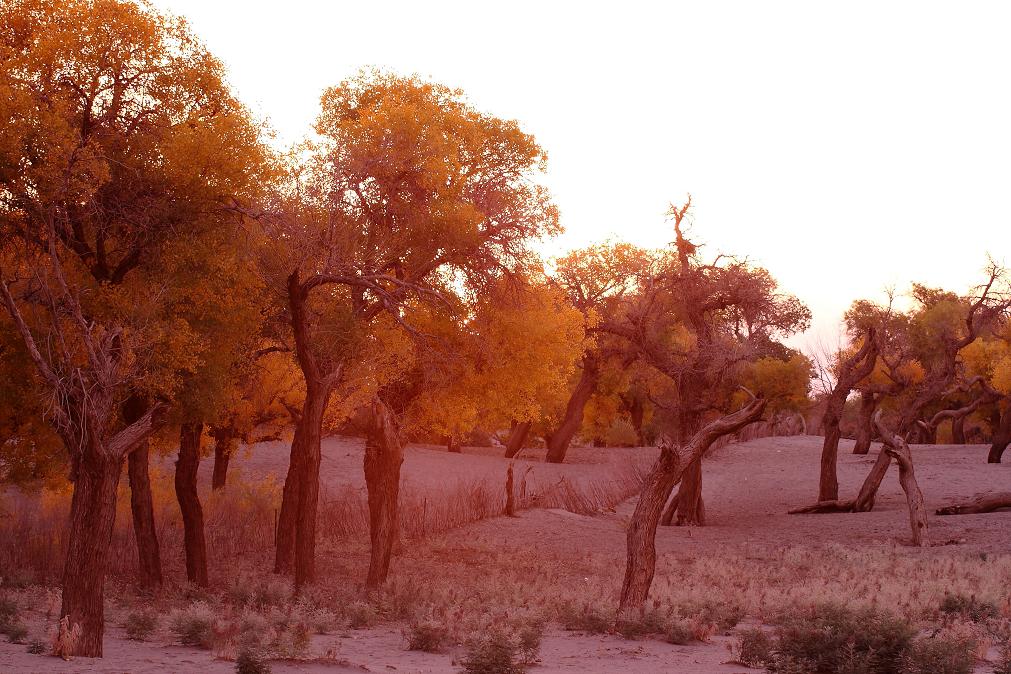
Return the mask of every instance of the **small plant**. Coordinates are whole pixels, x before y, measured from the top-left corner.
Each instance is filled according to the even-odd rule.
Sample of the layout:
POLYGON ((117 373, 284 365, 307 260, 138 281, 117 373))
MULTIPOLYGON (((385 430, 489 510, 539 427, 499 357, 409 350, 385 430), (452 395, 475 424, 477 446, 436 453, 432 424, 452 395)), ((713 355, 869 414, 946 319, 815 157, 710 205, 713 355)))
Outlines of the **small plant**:
POLYGON ((124 624, 127 638, 131 640, 141 641, 145 641, 156 631, 158 624, 158 616, 153 610, 141 610, 132 612, 128 615, 124 624))
POLYGON ((664 638, 669 643, 677 645, 684 645, 690 643, 695 640, 693 629, 689 622, 681 618, 677 618, 668 622, 664 630, 664 638))
POLYGON ((526 663, 519 651, 518 645, 508 633, 500 629, 492 629, 480 638, 473 640, 469 643, 466 655, 462 662, 462 674, 523 674, 526 670, 526 663))
POLYGON ((9 643, 23 643, 28 634, 28 629, 24 624, 18 621, 10 623, 5 626, 3 632, 7 635, 9 643))
POLYGON ((357 600, 350 603, 346 610, 345 615, 348 625, 352 629, 360 629, 373 626, 379 622, 379 614, 374 605, 368 602, 360 600, 357 600))
POLYGON ((971 674, 975 660, 975 643, 970 639, 938 636, 915 641, 902 658, 900 670, 901 674, 971 674))
POLYGON ((584 632, 592 634, 600 634, 608 632, 613 624, 613 616, 607 611, 589 604, 577 607, 567 603, 559 613, 559 620, 566 630, 584 632))
POLYGON ((42 640, 36 638, 29 641, 27 648, 27 653, 35 655, 41 655, 46 653, 47 647, 46 643, 42 640))
POLYGON ((311 642, 310 628, 304 622, 294 621, 277 627, 274 635, 269 644, 269 651, 281 659, 297 659, 303 657, 311 642))
POLYGON ((637 639, 654 634, 660 634, 665 632, 665 618, 656 610, 643 609, 636 614, 618 621, 616 629, 625 639, 637 639))
POLYGON ((237 655, 235 670, 237 674, 269 674, 272 672, 269 662, 258 653, 249 649, 244 649, 237 655))
POLYGON ((3 596, 0 600, 0 631, 3 631, 7 625, 18 621, 18 607, 16 602, 11 599, 3 596))
POLYGON ((209 605, 203 602, 196 602, 185 609, 179 611, 174 614, 171 623, 171 630, 183 645, 206 649, 210 649, 214 643, 214 632, 215 616, 209 605))
POLYGON ((431 653, 440 652, 448 638, 448 630, 442 623, 432 618, 428 618, 412 623, 407 636, 409 650, 420 651, 431 653))
POLYGON ((754 628, 741 631, 735 648, 737 660, 746 666, 753 667, 763 666, 772 661, 774 641, 767 632, 759 628, 754 628))
POLYGON ((940 611, 948 616, 956 615, 975 623, 982 623, 1000 616, 999 608, 992 602, 981 600, 972 595, 946 594, 940 605, 940 611))
POLYGON ((544 631, 544 622, 541 620, 532 620, 521 624, 516 629, 516 642, 518 647, 521 660, 524 665, 533 665, 537 660, 544 631))

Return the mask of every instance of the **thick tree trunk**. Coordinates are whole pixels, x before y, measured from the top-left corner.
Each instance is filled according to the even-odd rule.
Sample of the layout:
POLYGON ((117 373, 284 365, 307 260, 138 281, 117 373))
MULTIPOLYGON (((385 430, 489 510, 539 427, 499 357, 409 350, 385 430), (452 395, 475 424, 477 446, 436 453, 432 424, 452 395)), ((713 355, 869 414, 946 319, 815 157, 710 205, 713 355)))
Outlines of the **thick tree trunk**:
POLYGON ((233 431, 229 428, 215 428, 212 434, 215 440, 214 451, 214 460, 212 478, 212 489, 217 490, 226 487, 229 464, 236 445, 233 431))
POLYGON ((162 584, 162 574, 159 544, 155 525, 149 473, 149 442, 145 439, 140 447, 131 453, 128 460, 128 471, 131 494, 131 509, 139 561, 139 575, 141 588, 153 589, 162 584))
POLYGON ((855 442, 852 454, 865 455, 869 452, 873 436, 873 416, 878 403, 872 392, 861 392, 855 442))
POLYGON ((837 467, 838 447, 841 435, 840 426, 841 409, 842 405, 830 399, 823 423, 824 437, 820 466, 818 501, 833 501, 838 499, 838 486, 837 467))
POLYGON ((182 425, 180 431, 180 445, 175 472, 175 489, 182 516, 184 528, 184 541, 187 576, 189 581, 203 587, 208 586, 207 558, 203 514, 197 489, 197 478, 200 460, 201 439, 203 431, 203 423, 188 423, 182 425))
POLYGON ((546 458, 546 462, 559 463, 563 462, 568 448, 573 438, 579 430, 582 424, 585 406, 596 389, 599 377, 599 366, 595 358, 588 354, 584 356, 581 376, 567 404, 565 414, 558 428, 549 437, 546 458))
POLYGON ((645 446, 645 440, 643 432, 643 427, 645 412, 645 407, 641 399, 637 397, 632 397, 628 407, 629 414, 631 423, 636 433, 638 446, 645 446))
POLYGON ((300 418, 296 424, 289 457, 289 465, 283 489, 281 507, 278 515, 275 536, 275 555, 274 574, 290 575, 293 569, 294 561, 295 533, 297 514, 297 497, 299 489, 299 482, 302 476, 301 463, 303 459, 303 454, 300 446, 302 434, 302 422, 300 418))
POLYGON ((80 626, 80 634, 74 654, 89 657, 102 657, 104 628, 104 585, 108 553, 116 516, 116 496, 122 468, 122 459, 104 457, 80 463, 76 468, 71 509, 68 545, 63 577, 61 618, 67 616, 70 624, 80 626))
POLYGON ((987 462, 997 464, 1001 463, 1003 454, 1011 440, 1011 404, 1004 411, 1000 413, 999 422, 994 432, 991 446, 988 453, 987 462))
POLYGON ((690 464, 685 468, 677 497, 677 503, 676 526, 705 526, 705 511, 703 499, 701 494, 702 484, 702 474, 701 459, 690 464))
MULTIPOLYGON (((131 511, 139 564, 140 587, 151 590, 162 584, 162 573, 160 557, 160 549, 154 520, 152 496, 149 473, 149 440, 145 438, 133 452, 128 455, 128 478, 131 495, 131 511)), ((146 413, 148 406, 140 396, 132 395, 124 402, 121 412, 124 422, 129 425, 135 423, 146 413)))
POLYGON ((890 465, 891 457, 882 447, 874 465, 861 487, 853 506, 853 512, 868 512, 872 510, 875 502, 877 492, 884 477, 890 465))
POLYGON ((962 415, 953 418, 951 423, 952 443, 958 445, 962 445, 966 444, 966 440, 964 426, 965 420, 968 415, 962 415))
POLYGON ((315 556, 316 530, 319 490, 319 471, 321 459, 321 434, 323 418, 331 392, 327 386, 317 385, 308 385, 301 421, 302 436, 298 445, 302 456, 299 463, 300 475, 297 484, 294 549, 294 581, 296 592, 315 580, 315 556))
POLYGON ((372 421, 365 448, 364 469, 368 496, 371 552, 369 568, 365 586, 367 590, 376 590, 386 582, 394 543, 398 536, 398 507, 400 472, 403 459, 403 450, 396 422, 387 406, 377 399, 372 406, 372 421))
POLYGON ((966 503, 954 504, 936 510, 934 514, 941 515, 978 514, 989 513, 1002 508, 1011 508, 1011 492, 996 493, 980 496, 966 503))
POLYGON ((531 422, 527 421, 523 422, 514 422, 512 424, 510 433, 504 454, 505 458, 514 458, 520 451, 523 447, 530 430, 531 422))

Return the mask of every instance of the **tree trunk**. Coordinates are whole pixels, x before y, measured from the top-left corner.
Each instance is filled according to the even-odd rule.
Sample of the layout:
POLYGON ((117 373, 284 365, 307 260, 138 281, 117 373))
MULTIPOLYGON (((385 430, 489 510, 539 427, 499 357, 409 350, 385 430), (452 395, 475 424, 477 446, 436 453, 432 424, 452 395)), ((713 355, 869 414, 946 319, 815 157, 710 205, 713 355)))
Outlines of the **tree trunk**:
POLYGON ((293 569, 294 559, 295 533, 295 525, 297 517, 297 496, 299 489, 299 482, 302 476, 301 463, 303 459, 303 454, 300 446, 302 433, 302 422, 300 418, 296 423, 289 458, 289 465, 282 493, 282 501, 275 532, 275 557, 274 574, 290 575, 293 569))
POLYGON ((71 625, 79 625, 81 630, 74 654, 89 657, 102 657, 104 628, 104 585, 108 554, 116 515, 116 496, 122 468, 122 458, 103 457, 84 461, 76 467, 70 517, 69 537, 63 579, 61 618, 67 616, 71 625))
POLYGON ((594 357, 588 354, 584 356, 581 376, 567 404, 565 414, 558 428, 550 435, 546 457, 546 462, 557 463, 563 462, 568 448, 573 438, 579 430, 582 424, 585 406, 596 389, 599 376, 599 367, 594 357))
POLYGON ((638 446, 645 446, 645 440, 643 432, 643 427, 645 412, 645 407, 642 400, 638 397, 634 395, 628 405, 628 409, 632 426, 636 433, 638 446))
POLYGON ((183 519, 186 566, 188 580, 202 587, 208 586, 207 558, 203 514, 197 489, 197 478, 200 460, 201 441, 203 430, 203 423, 185 423, 180 428, 180 445, 175 472, 175 489, 183 519))
MULTIPOLYGON (((142 588, 150 590, 160 586, 162 582, 162 574, 159 543, 155 526, 152 495, 149 474, 149 440, 145 438, 128 457, 128 478, 131 495, 131 509, 136 545, 138 552, 139 581, 142 588)), ((135 423, 146 413, 148 406, 142 397, 132 394, 123 404, 121 412, 124 421, 127 425, 135 423)))
POLYGON ((446 441, 447 447, 447 451, 451 453, 461 453, 462 449, 460 444, 456 437, 452 435, 448 435, 446 441))
POLYGON ((403 450, 396 423, 389 409, 382 401, 376 400, 372 406, 372 420, 365 447, 364 468, 368 497, 371 552, 369 568, 365 586, 367 590, 376 590, 384 584, 388 574, 393 546, 398 534, 398 507, 400 472, 403 459, 403 450))
POLYGON ((507 470, 506 483, 506 500, 503 514, 510 517, 516 517, 514 486, 514 464, 510 463, 507 470))
POLYGON ((873 436, 873 416, 878 403, 872 392, 861 392, 855 442, 852 454, 863 455, 868 454, 871 444, 873 436))
POLYGON ((146 589, 155 589, 162 584, 162 575, 159 544, 155 524, 149 474, 149 440, 144 440, 142 444, 128 456, 128 471, 131 494, 131 506, 136 544, 138 552, 140 585, 146 589))
POLYGON ((868 512, 872 510, 875 502, 877 492, 891 462, 891 456, 882 448, 876 461, 864 482, 853 505, 853 512, 868 512))
POLYGON ((837 466, 838 449, 841 433, 840 428, 841 406, 836 401, 830 400, 823 423, 824 435, 823 447, 821 456, 818 501, 832 501, 838 499, 838 489, 837 466))
POLYGON ((910 521, 912 536, 912 545, 916 547, 922 547, 926 545, 927 526, 926 510, 922 493, 917 484, 911 454, 908 446, 899 436, 895 436, 885 451, 898 463, 900 484, 906 495, 910 516, 910 521))
POLYGON ((962 445, 966 444, 966 440, 964 426, 965 420, 968 415, 962 415, 953 418, 951 423, 952 443, 958 445, 962 445))
POLYGON ((660 524, 663 526, 671 526, 673 523, 674 517, 677 511, 680 494, 675 494, 670 500, 665 508, 661 517, 660 524))
POLYGON ((980 496, 966 503, 955 504, 937 509, 934 514, 941 515, 978 514, 989 513, 1002 508, 1011 508, 1011 492, 995 493, 980 496))
POLYGON ((1001 463, 1003 454, 1011 440, 1011 405, 1006 409, 1000 413, 999 422, 993 435, 991 447, 988 453, 987 462, 997 464, 1001 463))
POLYGON ((230 460, 235 449, 235 440, 234 431, 230 428, 215 428, 212 434, 215 440, 214 451, 214 461, 212 477, 212 489, 217 490, 226 486, 227 476, 230 460))
POLYGON ((705 526, 705 511, 703 499, 701 494, 702 482, 701 460, 692 463, 685 468, 677 498, 677 511, 676 522, 677 526, 705 526))
POLYGON ((315 579, 315 554, 316 530, 319 490, 319 471, 321 459, 321 435, 323 418, 331 392, 329 387, 318 384, 307 385, 307 392, 302 415, 302 436, 298 444, 302 457, 299 463, 300 475, 297 484, 294 549, 294 581, 296 592, 300 590, 315 579))
POLYGON ((507 443, 504 456, 507 458, 514 458, 522 449, 528 435, 531 425, 531 421, 517 422, 513 421, 511 431, 507 443))

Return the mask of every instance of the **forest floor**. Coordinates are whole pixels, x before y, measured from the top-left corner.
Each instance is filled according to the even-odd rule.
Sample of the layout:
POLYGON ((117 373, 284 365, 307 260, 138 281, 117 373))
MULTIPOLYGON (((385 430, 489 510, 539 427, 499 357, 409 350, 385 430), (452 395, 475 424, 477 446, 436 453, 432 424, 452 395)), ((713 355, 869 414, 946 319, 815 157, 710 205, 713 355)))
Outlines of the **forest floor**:
MULTIPOLYGON (((704 463, 705 527, 661 527, 657 537, 658 567, 652 595, 656 607, 734 603, 745 617, 741 625, 754 625, 791 603, 838 600, 886 607, 916 619, 935 616, 941 599, 949 592, 980 597, 1011 613, 1011 512, 945 517, 931 515, 937 507, 987 491, 1007 491, 1011 482, 1011 464, 987 465, 983 446, 913 446, 915 470, 930 513, 929 548, 908 548, 909 516, 894 466, 884 480, 872 513, 788 515, 786 510, 814 502, 821 437, 765 438, 722 448, 704 463)), ((273 661, 273 672, 382 672, 447 674, 459 671, 466 635, 489 621, 520 620, 535 613, 548 619, 534 674, 602 672, 711 674, 757 672, 733 661, 733 630, 719 630, 702 643, 675 646, 656 638, 637 639, 564 628, 557 616, 612 611, 624 564, 625 527, 635 503, 634 497, 594 513, 546 507, 523 509, 517 517, 491 517, 423 537, 406 539, 394 561, 388 591, 372 608, 355 598, 367 564, 366 540, 322 543, 318 551, 319 599, 343 614, 373 612, 313 638, 306 659, 273 661), (452 638, 442 654, 407 650, 407 604, 443 621, 452 638)), ((105 659, 64 661, 27 654, 24 645, 0 643, 0 672, 230 672, 236 669, 227 652, 182 647, 164 626, 146 641, 128 641, 121 623, 128 612, 149 602, 121 589, 110 591, 105 659)), ((461 484, 503 485, 507 461, 487 449, 466 449, 461 457, 435 447, 408 447, 403 470, 403 491, 435 501, 461 484)), ((616 472, 647 466, 657 450, 641 449, 574 449, 564 466, 519 459, 515 473, 526 478, 528 494, 536 494, 564 479, 576 485, 605 483, 616 472)), ((325 442, 321 481, 329 491, 363 490, 361 442, 332 438, 325 442)), ((248 482, 283 473, 286 457, 282 443, 264 443, 240 454, 233 462, 248 482)), ((855 457, 844 439, 839 460, 840 497, 854 496, 877 454, 855 457)), ((244 558, 243 583, 268 583, 269 549, 244 558)), ((52 600, 24 600, 30 630, 41 633, 52 616, 52 600)), ((997 644, 984 644, 980 656, 995 658, 997 644)), ((224 588, 223 568, 211 571, 224 588)), ((975 672, 993 670, 981 659, 975 672)), ((170 574, 179 560, 166 560, 170 574)))

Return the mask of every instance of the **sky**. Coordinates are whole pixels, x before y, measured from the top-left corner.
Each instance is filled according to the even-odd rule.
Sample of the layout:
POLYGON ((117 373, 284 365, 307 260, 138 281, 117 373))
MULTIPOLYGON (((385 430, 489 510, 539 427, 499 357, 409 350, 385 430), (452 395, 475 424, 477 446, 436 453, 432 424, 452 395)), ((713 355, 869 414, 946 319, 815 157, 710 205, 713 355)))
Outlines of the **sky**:
POLYGON ((1011 72, 1011 5, 1001 3, 801 2, 414 2, 232 2, 224 0, 154 0, 154 5, 185 17, 214 54, 225 62, 237 95, 276 130, 278 143, 296 142, 311 130, 322 90, 369 66, 423 76, 464 91, 478 110, 518 121, 548 151, 550 167, 544 179, 560 210, 565 234, 544 246, 548 256, 610 238, 661 247, 674 237, 664 215, 670 203, 694 198, 692 235, 707 254, 735 253, 769 269, 785 290, 799 296, 814 312, 813 328, 790 343, 809 352, 837 342, 841 314, 854 298, 883 299, 886 287, 903 294, 912 280, 965 292, 981 281, 988 254, 1011 264, 1011 72))

